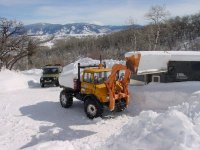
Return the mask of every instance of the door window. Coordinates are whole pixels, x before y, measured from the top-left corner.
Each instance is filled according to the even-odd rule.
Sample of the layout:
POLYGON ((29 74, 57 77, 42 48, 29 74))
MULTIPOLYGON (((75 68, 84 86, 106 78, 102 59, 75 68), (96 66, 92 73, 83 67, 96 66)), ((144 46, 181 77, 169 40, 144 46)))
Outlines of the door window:
POLYGON ((90 73, 84 73, 84 80, 83 78, 84 82, 92 83, 92 74, 90 73))

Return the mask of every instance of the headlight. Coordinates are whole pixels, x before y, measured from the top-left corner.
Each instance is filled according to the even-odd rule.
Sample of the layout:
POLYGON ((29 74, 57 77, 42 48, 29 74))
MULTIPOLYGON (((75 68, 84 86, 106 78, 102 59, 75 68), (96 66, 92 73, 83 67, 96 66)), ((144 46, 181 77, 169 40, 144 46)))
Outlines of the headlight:
POLYGON ((108 102, 110 97, 108 96, 107 96, 106 99, 108 102))

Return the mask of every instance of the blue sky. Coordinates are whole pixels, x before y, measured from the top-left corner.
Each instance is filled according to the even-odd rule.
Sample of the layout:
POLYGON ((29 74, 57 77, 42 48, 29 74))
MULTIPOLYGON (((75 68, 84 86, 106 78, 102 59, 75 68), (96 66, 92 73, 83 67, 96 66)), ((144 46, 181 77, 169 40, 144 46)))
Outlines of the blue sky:
POLYGON ((145 25, 149 21, 145 19, 144 14, 149 10, 151 6, 156 5, 165 5, 167 10, 170 12, 171 17, 179 15, 180 16, 197 13, 200 12, 200 0, 0 0, 0 17, 5 17, 11 19, 15 19, 24 23, 25 24, 29 24, 41 22, 46 23, 63 24, 81 22, 93 23, 103 25, 120 25, 127 24, 130 17, 137 24, 145 25))

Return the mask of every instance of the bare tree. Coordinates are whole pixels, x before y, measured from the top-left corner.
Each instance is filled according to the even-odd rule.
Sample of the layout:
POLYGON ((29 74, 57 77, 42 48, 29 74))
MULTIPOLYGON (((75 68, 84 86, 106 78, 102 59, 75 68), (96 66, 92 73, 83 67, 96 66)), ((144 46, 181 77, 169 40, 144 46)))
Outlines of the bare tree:
POLYGON ((165 6, 161 6, 157 5, 156 6, 152 6, 149 11, 149 12, 145 14, 145 17, 153 22, 153 23, 156 27, 155 40, 154 46, 154 50, 156 50, 157 47, 160 34, 160 29, 161 31, 160 27, 161 23, 165 21, 166 18, 169 14, 169 12, 167 11, 165 6))
POLYGON ((135 26, 135 22, 133 18, 129 17, 128 22, 128 23, 130 26, 130 30, 132 31, 133 35, 132 37, 131 35, 131 43, 132 47, 134 50, 135 52, 137 49, 137 35, 136 34, 140 31, 136 30, 135 31, 134 24, 135 26))
POLYGON ((0 60, 1 66, 0 64, 0 69, 3 67, 10 69, 12 69, 16 62, 23 58, 32 54, 35 47, 35 45, 31 38, 27 35, 22 23, 4 18, 0 18, 0 60))

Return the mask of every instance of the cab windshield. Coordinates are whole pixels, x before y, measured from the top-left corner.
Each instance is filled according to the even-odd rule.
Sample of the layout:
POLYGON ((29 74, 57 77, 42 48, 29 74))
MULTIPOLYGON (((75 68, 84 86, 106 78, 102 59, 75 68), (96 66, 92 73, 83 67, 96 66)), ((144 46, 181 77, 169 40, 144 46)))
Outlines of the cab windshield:
POLYGON ((106 71, 104 72, 100 72, 94 73, 94 83, 99 84, 101 84, 105 82, 108 78, 111 73, 110 71, 106 71))
POLYGON ((58 68, 43 68, 43 74, 58 74, 59 72, 58 68))

